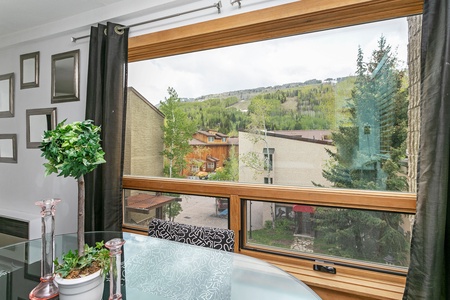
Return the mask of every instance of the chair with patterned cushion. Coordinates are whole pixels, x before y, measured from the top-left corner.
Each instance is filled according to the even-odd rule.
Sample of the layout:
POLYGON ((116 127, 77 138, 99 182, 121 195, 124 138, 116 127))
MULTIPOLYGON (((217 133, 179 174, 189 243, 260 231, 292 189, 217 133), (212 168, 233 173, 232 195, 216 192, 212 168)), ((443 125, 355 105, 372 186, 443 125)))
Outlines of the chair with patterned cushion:
POLYGON ((219 228, 205 227, 184 224, 157 219, 152 219, 149 225, 148 235, 152 237, 164 239, 194 245, 216 249, 230 252, 234 252, 234 233, 232 230, 219 228))

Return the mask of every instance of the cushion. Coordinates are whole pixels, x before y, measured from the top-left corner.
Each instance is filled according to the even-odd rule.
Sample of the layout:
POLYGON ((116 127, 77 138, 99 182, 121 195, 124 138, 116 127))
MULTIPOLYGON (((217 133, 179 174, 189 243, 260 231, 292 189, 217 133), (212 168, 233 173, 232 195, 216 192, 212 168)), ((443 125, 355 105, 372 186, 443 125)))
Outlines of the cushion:
POLYGON ((149 225, 149 236, 178 242, 221 250, 230 252, 234 252, 234 232, 228 229, 205 227, 184 224, 157 219, 152 219, 149 225))

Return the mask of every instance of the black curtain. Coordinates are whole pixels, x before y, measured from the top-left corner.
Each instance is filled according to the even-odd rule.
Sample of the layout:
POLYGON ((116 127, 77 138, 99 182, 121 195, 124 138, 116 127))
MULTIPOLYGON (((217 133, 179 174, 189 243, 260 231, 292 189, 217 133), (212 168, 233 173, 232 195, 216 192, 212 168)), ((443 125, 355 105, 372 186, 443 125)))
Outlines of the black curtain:
POLYGON ((422 33, 421 68, 421 132, 419 154, 417 212, 413 229, 411 248, 411 260, 403 299, 450 299, 450 265, 449 261, 450 249, 449 173, 450 167, 449 161, 450 153, 450 54, 450 0, 430 0, 424 2, 422 33))
POLYGON ((118 24, 109 23, 105 25, 99 25, 91 28, 90 41, 86 109, 86 119, 92 119, 96 125, 101 125, 102 148, 105 152, 105 158, 106 162, 85 176, 85 192, 86 196, 85 209, 85 231, 99 231, 104 230, 121 231, 122 223, 122 186, 124 137, 125 131, 127 73, 128 39, 128 29, 121 30, 118 24))

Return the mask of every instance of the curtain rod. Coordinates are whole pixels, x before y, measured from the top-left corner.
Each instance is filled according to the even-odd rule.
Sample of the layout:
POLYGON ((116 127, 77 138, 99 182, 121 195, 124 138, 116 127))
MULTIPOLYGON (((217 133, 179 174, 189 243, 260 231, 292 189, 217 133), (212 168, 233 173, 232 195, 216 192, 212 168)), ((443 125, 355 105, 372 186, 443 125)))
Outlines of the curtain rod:
MULTIPOLYGON (((162 17, 130 25, 126 26, 119 27, 116 29, 121 30, 150 23, 167 19, 187 14, 207 9, 212 8, 217 8, 219 14, 221 10, 222 5, 220 0, 219 2, 212 4, 214 5, 207 6, 200 8, 191 10, 162 17)), ((89 35, 85 35, 87 36, 75 37, 71 37, 71 42, 75 42, 80 39, 88 38, 91 36, 89 35)))

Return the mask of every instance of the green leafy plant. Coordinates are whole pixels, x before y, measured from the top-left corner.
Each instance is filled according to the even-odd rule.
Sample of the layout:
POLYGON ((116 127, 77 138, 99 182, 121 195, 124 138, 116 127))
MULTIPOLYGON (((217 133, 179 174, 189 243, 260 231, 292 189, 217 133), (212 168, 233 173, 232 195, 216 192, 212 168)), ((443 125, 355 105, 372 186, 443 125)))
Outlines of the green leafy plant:
POLYGON ((85 250, 90 248, 84 243, 84 224, 85 198, 84 175, 92 171, 99 165, 106 162, 104 159, 104 152, 101 146, 100 127, 93 124, 93 120, 77 121, 70 124, 65 124, 65 120, 55 126, 57 127, 53 130, 45 131, 40 148, 42 152, 41 156, 48 160, 44 164, 46 176, 55 173, 59 173, 58 176, 71 177, 75 178, 78 183, 78 219, 77 238, 78 248, 77 253, 81 261, 86 261, 85 250))
POLYGON ((104 247, 104 243, 102 240, 101 242, 97 242, 95 247, 91 247, 85 244, 84 249, 84 256, 79 256, 78 250, 73 251, 71 250, 67 253, 63 255, 61 264, 57 258, 54 261, 55 273, 59 274, 63 278, 70 279, 77 278, 94 273, 100 269, 104 275, 109 271, 110 263, 109 250, 104 247))
POLYGON ((56 126, 54 130, 44 132, 43 142, 41 144, 42 156, 46 158, 48 162, 44 164, 46 175, 59 172, 58 176, 72 177, 77 179, 86 174, 92 171, 100 164, 105 163, 104 157, 104 152, 101 147, 100 142, 100 135, 101 127, 93 125, 91 120, 87 120, 82 122, 78 121, 70 124, 65 124, 65 120, 56 126))

